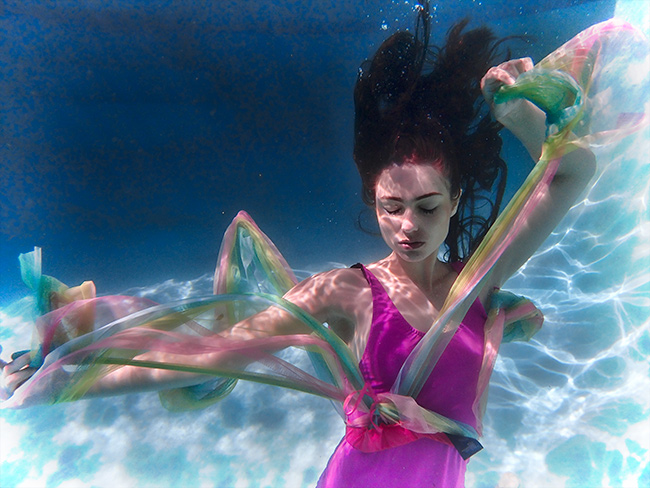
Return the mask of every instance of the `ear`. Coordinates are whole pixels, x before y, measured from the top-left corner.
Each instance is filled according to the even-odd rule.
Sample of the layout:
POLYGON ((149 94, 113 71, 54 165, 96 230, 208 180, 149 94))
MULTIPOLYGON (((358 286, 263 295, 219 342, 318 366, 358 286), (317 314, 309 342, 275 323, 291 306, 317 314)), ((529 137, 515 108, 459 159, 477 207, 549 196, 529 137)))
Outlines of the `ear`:
POLYGON ((452 212, 450 216, 451 217, 453 217, 457 212, 460 199, 462 195, 462 189, 460 189, 458 194, 456 198, 452 200, 452 212))

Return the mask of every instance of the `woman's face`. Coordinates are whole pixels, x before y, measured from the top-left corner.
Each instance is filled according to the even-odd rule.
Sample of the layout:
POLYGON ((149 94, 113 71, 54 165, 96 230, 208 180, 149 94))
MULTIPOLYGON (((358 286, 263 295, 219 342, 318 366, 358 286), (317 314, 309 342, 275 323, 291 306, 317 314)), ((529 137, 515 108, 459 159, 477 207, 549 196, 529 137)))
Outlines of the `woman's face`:
POLYGON ((398 257, 410 262, 417 262, 437 254, 448 233, 450 219, 456 212, 458 199, 451 199, 449 180, 436 165, 407 163, 400 165, 393 164, 380 173, 375 190, 375 204, 378 221, 382 237, 398 257))

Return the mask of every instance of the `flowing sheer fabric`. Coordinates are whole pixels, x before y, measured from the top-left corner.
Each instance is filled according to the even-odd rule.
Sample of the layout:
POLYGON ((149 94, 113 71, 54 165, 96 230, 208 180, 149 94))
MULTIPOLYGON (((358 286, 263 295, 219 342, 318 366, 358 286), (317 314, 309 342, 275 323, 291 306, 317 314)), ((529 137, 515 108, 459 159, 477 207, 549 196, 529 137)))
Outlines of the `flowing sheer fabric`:
MULTIPOLYGON (((648 123, 645 107, 648 90, 648 45, 643 36, 623 21, 611 20, 591 27, 557 50, 511 86, 503 88, 494 99, 497 104, 519 96, 533 101, 547 113, 549 130, 541 159, 458 277, 437 320, 407 358, 390 392, 380 395, 369 394, 364 379, 351 351, 332 331, 280 296, 296 282, 284 258, 244 212, 239 214, 224 236, 215 282, 215 296, 159 305, 142 298, 118 296, 94 297, 94 287, 90 283, 69 291, 55 280, 40 274, 40 251, 23 256, 21 263, 26 283, 35 291, 38 318, 35 322, 33 366, 41 366, 35 375, 2 404, 3 409, 80 399, 105 375, 124 365, 199 373, 207 378, 201 385, 161 392, 161 401, 170 409, 202 408, 229 393, 239 379, 283 386, 328 398, 344 406, 356 403, 355 416, 346 417, 348 423, 359 422, 358 412, 368 411, 366 426, 399 424, 404 430, 425 436, 442 432, 463 437, 476 437, 477 433, 458 421, 428 410, 414 402, 479 292, 490 269, 517 234, 554 175, 561 156, 579 146, 611 144, 648 123), (308 326, 314 333, 240 341, 231 340, 220 334, 239 321, 271 306, 283 309, 308 326), (292 364, 271 351, 292 347, 308 351, 315 367, 311 372, 292 364), (174 354, 174 363, 143 361, 137 357, 148 350, 174 354), (196 359, 214 351, 239 360, 206 366, 196 359)), ((541 325, 541 314, 527 301, 497 292, 490 307, 484 333, 484 351, 473 405, 478 433, 485 402, 485 391, 501 340, 529 338, 541 325)), ((381 450, 392 446, 379 436, 375 450, 381 450)))

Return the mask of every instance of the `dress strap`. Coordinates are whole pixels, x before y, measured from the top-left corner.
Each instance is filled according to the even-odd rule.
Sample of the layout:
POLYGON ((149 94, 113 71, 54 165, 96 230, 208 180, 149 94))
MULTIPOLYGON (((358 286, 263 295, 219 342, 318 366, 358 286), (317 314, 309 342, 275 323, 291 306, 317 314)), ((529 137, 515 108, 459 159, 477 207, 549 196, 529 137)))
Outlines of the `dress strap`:
POLYGON ((390 304, 394 306, 388 294, 385 289, 381 283, 374 274, 370 271, 361 263, 356 264, 351 266, 351 268, 357 268, 361 269, 365 277, 371 288, 373 299, 373 309, 379 304, 377 303, 382 303, 386 305, 390 304))
POLYGON ((450 265, 455 272, 460 273, 464 267, 465 266, 464 263, 460 262, 461 261, 458 261, 454 262, 449 262, 450 265))
POLYGON ((373 278, 375 278, 376 279, 364 265, 360 263, 357 263, 349 267, 352 268, 357 269, 361 269, 366 279, 371 286, 373 285, 373 278))

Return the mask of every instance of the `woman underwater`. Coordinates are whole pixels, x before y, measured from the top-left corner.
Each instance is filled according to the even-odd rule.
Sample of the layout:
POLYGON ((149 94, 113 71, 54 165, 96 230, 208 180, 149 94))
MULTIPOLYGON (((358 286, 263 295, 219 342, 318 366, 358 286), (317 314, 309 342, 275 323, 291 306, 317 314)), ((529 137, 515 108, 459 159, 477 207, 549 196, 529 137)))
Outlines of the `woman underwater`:
MULTIPOLYGON (((428 46, 430 20, 426 3, 420 10, 416 35, 398 31, 384 42, 370 63, 362 68, 355 90, 355 160, 362 179, 364 200, 374 208, 381 234, 392 253, 375 263, 328 271, 311 277, 293 287, 283 297, 334 331, 349 347, 363 377, 363 387, 345 398, 348 430, 318 482, 319 487, 427 486, 464 487, 466 437, 455 430, 419 431, 374 415, 375 399, 390 392, 410 354, 440 314, 444 303, 464 266, 496 218, 505 177, 498 131, 505 126, 519 139, 536 162, 540 157, 547 132, 544 112, 523 98, 495 104, 495 94, 533 68, 531 59, 510 60, 494 66, 499 43, 488 29, 466 30, 466 21, 451 28, 445 46, 437 51, 428 46), (359 431, 355 422, 365 398, 370 398, 370 421, 359 431), (498 124, 478 109, 481 92, 498 124), (495 192, 497 196, 494 204, 485 199, 495 192)), ((592 178, 595 170, 595 156, 587 149, 578 147, 562 156, 545 190, 539 194, 520 231, 507 246, 481 282, 476 298, 463 311, 464 317, 421 388, 413 396, 419 406, 471 431, 480 431, 480 410, 475 403, 489 343, 486 329, 492 294, 529 258, 560 221, 592 178)), ((205 376, 189 372, 190 367, 222 370, 242 368, 247 360, 224 349, 186 355, 155 348, 134 357, 137 361, 161 364, 183 364, 189 368, 184 371, 127 365, 107 370, 85 390, 85 396, 110 395, 136 391, 191 387, 205 381, 205 376)), ((269 307, 219 334, 228 341, 251 342, 271 338, 308 336, 313 332, 298 315, 281 307, 269 307)), ((33 374, 32 355, 25 354, 2 368, 6 388, 12 393, 33 374)), ((282 340, 265 342, 266 351, 281 349, 282 340)))

